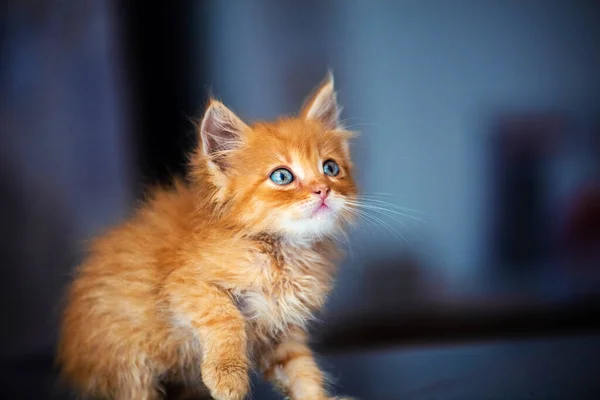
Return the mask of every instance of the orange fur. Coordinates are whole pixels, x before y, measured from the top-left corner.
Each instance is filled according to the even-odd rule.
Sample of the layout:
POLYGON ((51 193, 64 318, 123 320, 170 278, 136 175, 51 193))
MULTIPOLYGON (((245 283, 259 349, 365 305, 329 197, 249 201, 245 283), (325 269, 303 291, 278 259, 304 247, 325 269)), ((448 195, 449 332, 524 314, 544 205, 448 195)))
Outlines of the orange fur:
POLYGON ((307 346, 306 325, 323 305, 331 286, 338 253, 334 236, 343 230, 351 218, 351 206, 344 203, 356 196, 346 132, 337 124, 338 110, 331 76, 305 105, 299 117, 246 125, 216 100, 210 103, 200 127, 201 144, 190 160, 190 185, 177 181, 172 189, 156 189, 132 218, 93 241, 90 254, 80 267, 68 293, 57 358, 65 378, 81 395, 125 399, 158 399, 161 394, 161 382, 172 380, 200 390, 205 386, 216 400, 242 400, 250 390, 248 372, 255 364, 292 399, 327 400, 323 377, 307 346), (284 165, 297 177, 290 185, 278 186, 269 179, 271 171, 284 165), (323 161, 334 159, 341 169, 336 177, 323 174, 323 161), (314 214, 323 190, 329 193, 326 214, 314 214))

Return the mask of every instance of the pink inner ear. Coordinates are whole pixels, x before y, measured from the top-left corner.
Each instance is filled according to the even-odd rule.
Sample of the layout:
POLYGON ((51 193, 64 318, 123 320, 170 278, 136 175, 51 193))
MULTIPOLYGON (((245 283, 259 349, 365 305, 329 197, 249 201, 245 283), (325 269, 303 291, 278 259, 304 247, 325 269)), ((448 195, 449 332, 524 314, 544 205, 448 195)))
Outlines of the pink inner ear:
POLYGON ((338 112, 336 104, 329 104, 320 111, 322 112, 315 117, 325 125, 327 129, 335 129, 338 124, 338 112))
POLYGON ((334 90, 332 82, 328 82, 320 89, 306 109, 304 114, 306 118, 316 120, 322 123, 326 129, 331 130, 336 129, 339 125, 339 121, 338 119, 340 110, 337 103, 337 96, 334 90))
POLYGON ((234 149, 239 145, 244 125, 233 113, 220 104, 216 105, 211 105, 203 120, 201 128, 201 136, 204 153, 209 156, 212 162, 222 169, 228 168, 227 159, 227 152, 234 149))
POLYGON ((205 121, 203 127, 205 151, 209 154, 233 148, 233 144, 237 142, 240 134, 236 134, 236 127, 229 121, 218 120, 212 111, 205 121))

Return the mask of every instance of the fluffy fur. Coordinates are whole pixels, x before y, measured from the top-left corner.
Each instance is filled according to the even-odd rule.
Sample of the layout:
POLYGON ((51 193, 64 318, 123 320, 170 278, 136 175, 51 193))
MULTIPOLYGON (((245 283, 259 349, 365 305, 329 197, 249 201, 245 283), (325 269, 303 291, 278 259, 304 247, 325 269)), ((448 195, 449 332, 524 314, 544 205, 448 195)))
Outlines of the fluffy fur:
POLYGON ((57 358, 67 381, 84 396, 130 400, 160 399, 162 382, 179 382, 196 391, 207 389, 215 400, 241 400, 249 393, 249 369, 256 367, 292 400, 328 400, 323 377, 307 344, 306 325, 324 302, 331 287, 338 252, 334 240, 351 218, 350 201, 357 196, 348 146, 350 134, 339 126, 333 80, 330 75, 305 105, 298 117, 246 125, 220 102, 211 100, 199 128, 200 146, 190 159, 190 183, 175 182, 173 189, 157 189, 131 219, 93 241, 90 254, 78 270, 68 293, 57 358), (272 170, 286 166, 296 177, 290 185, 280 186, 269 179, 272 170), (324 174, 323 163, 330 159, 338 163, 341 172, 335 177, 324 174))

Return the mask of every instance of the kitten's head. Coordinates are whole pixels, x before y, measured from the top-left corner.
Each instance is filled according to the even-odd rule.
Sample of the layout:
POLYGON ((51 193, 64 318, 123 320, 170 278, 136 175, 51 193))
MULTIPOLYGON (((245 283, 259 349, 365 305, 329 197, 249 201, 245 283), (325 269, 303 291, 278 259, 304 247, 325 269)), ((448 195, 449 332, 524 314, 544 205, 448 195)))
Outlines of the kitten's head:
POLYGON ((338 119, 340 109, 337 103, 333 79, 330 74, 325 82, 320 86, 306 103, 297 118, 285 118, 272 122, 263 122, 247 125, 221 103, 214 100, 210 102, 200 126, 201 148, 195 161, 197 173, 201 173, 215 188, 213 200, 219 204, 227 215, 254 232, 266 232, 280 235, 293 240, 309 240, 336 235, 350 219, 357 190, 352 174, 352 165, 349 149, 350 132, 343 130, 338 119))

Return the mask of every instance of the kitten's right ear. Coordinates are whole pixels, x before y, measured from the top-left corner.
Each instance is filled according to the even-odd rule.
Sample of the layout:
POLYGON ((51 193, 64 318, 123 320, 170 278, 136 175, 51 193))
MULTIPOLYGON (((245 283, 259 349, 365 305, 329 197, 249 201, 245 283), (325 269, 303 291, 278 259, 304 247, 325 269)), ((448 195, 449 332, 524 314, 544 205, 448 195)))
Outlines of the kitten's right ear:
POLYGON ((337 102, 337 97, 334 86, 334 80, 333 73, 329 71, 326 78, 319 87, 305 103, 300 114, 304 118, 320 121, 326 129, 333 130, 340 129, 340 124, 339 117, 341 109, 337 102))
POLYGON ((227 167, 227 155, 239 147, 242 142, 242 137, 244 133, 249 127, 242 121, 230 110, 220 102, 215 100, 211 100, 204 114, 200 127, 200 135, 202 146, 202 150, 209 162, 224 172, 227 167))

